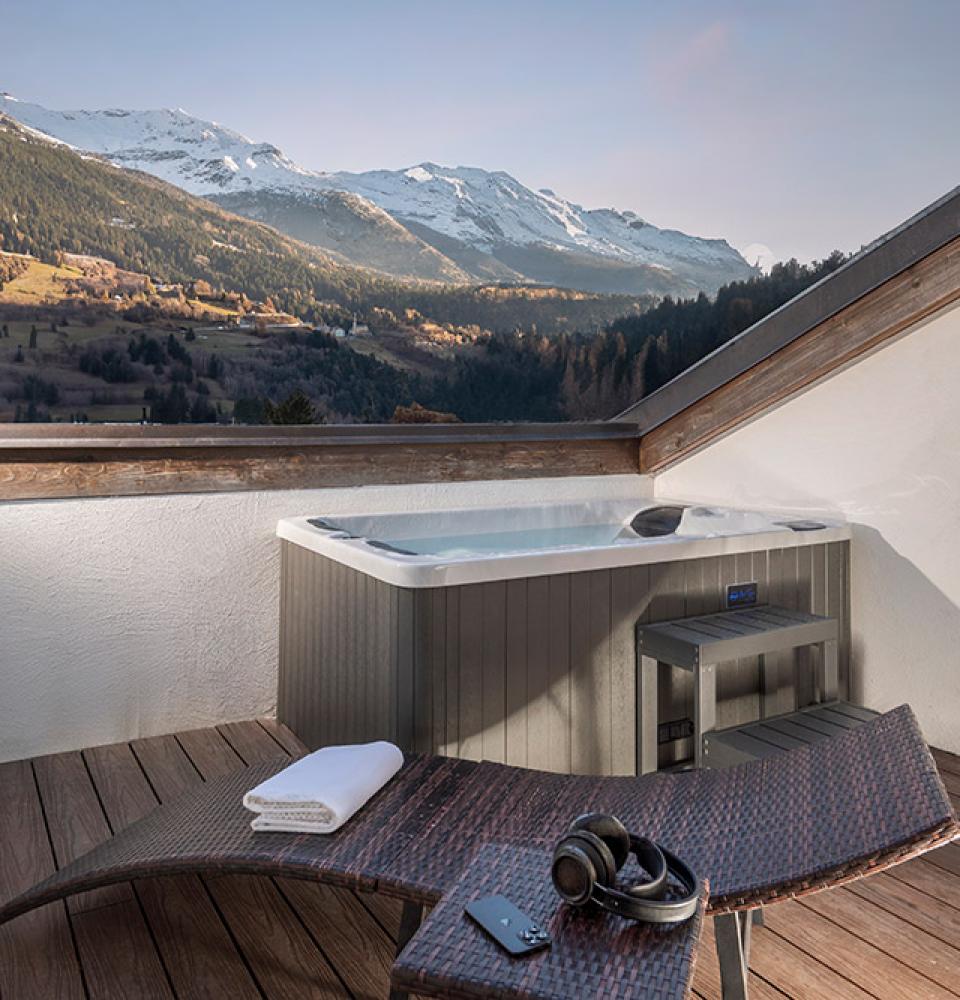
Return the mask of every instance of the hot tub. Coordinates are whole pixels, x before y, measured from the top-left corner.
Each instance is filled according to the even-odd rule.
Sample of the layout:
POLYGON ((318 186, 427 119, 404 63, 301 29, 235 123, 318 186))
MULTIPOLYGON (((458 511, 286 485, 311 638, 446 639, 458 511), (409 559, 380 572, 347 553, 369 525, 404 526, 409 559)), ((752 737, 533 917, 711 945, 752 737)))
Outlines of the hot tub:
MULTIPOLYGON (((659 500, 598 500, 586 502, 412 513, 336 514, 313 512, 280 521, 281 580, 279 716, 310 746, 388 738, 407 750, 494 760, 574 773, 633 774, 636 766, 637 685, 634 635, 637 624, 723 610, 730 592, 755 594, 757 600, 839 618, 841 697, 846 696, 848 632, 848 526, 837 519, 738 510, 659 500)), ((786 710, 811 699, 797 686, 813 673, 786 659, 766 664, 764 685, 756 659, 725 668, 716 723, 720 728, 786 710)), ((659 685, 662 764, 682 759, 690 750, 685 735, 693 709, 688 674, 663 667, 659 685)))
POLYGON ((316 515, 281 520, 276 531, 280 537, 394 586, 418 589, 673 561, 845 540, 849 535, 847 525, 837 520, 750 511, 669 501, 601 501, 501 508, 459 509, 423 513, 316 515))

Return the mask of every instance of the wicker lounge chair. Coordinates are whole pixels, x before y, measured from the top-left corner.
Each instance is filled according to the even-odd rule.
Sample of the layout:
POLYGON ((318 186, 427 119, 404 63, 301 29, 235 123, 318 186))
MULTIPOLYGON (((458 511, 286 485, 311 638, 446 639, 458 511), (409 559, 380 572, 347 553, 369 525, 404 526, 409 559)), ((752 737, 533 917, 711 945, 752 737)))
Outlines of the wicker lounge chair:
POLYGON ((773 901, 835 886, 904 861, 959 835, 960 827, 910 708, 904 705, 846 734, 757 762, 723 770, 612 777, 558 775, 492 763, 412 755, 398 775, 341 830, 330 836, 252 833, 241 794, 289 761, 263 763, 207 784, 162 807, 0 908, 0 924, 47 902, 99 886, 135 878, 184 873, 249 873, 297 877, 392 895, 405 902, 401 949, 417 928, 423 904, 433 905, 454 888, 480 846, 489 842, 549 850, 574 815, 587 811, 613 812, 629 827, 659 840, 710 882, 708 912, 718 916, 717 936, 726 996, 744 996, 749 923, 741 914, 773 901))

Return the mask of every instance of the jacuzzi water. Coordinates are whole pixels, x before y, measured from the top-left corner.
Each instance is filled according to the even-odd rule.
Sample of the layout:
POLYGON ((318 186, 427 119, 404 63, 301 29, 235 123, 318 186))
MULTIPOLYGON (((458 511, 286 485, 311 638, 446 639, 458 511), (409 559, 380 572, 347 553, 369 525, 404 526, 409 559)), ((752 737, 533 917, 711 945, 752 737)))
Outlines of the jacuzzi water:
POLYGON ((595 547, 615 544, 623 528, 622 524, 601 524, 507 531, 493 531, 419 538, 387 539, 382 540, 396 550, 413 554, 458 558, 482 554, 499 554, 574 547, 595 547))
POLYGON ((417 588, 652 563, 800 546, 849 538, 849 528, 838 520, 803 521, 789 514, 738 510, 652 500, 597 500, 592 501, 493 508, 366 514, 318 515, 284 519, 278 524, 277 535, 396 586, 417 588), (644 522, 638 532, 638 515, 649 516, 652 508, 673 507, 675 516, 657 525, 654 537, 643 533, 652 526, 644 522))

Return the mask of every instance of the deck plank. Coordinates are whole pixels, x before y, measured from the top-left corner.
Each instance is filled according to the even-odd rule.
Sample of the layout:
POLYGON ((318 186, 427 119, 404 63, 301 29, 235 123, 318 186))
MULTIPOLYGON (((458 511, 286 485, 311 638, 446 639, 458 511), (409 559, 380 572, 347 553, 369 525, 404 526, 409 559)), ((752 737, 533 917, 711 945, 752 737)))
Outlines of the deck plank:
POLYGON ((859 897, 846 887, 814 894, 802 899, 802 905, 829 918, 836 924, 875 946, 905 966, 920 973, 951 992, 956 992, 960 977, 960 952, 895 915, 859 897))
MULTIPOLYGON (((0 996, 5 998, 54 997, 66 1000, 81 1000, 85 995, 80 965, 63 903, 57 901, 0 926, 0 996)), ((31 764, 29 760, 0 764, 0 786, 4 794, 4 803, 0 813, 0 897, 6 901, 55 871, 55 865, 31 764)))
MULTIPOLYGON (((202 880, 196 876, 177 876, 143 880, 137 883, 137 890, 178 996, 257 998, 262 994, 239 952, 229 931, 218 913, 202 880)), ((130 745, 143 770, 144 780, 161 800, 170 799, 202 781, 200 775, 176 740, 171 736, 137 740, 130 745)))
MULTIPOLYGON (((128 991, 144 998, 167 998, 173 996, 165 970, 131 885, 125 883, 73 896, 66 902, 90 998, 109 1000, 128 991), (109 952, 103 945, 109 941, 109 952)), ((113 833, 80 751, 38 758, 33 764, 57 865, 63 866, 110 837, 113 833)))
POLYGON ((272 1000, 327 1000, 344 997, 344 986, 318 946, 271 880, 255 876, 230 875, 207 880, 211 892, 222 915, 232 930, 264 993, 272 1000))
POLYGON ((255 721, 230 723, 221 725, 217 729, 246 764, 289 756, 286 750, 255 721))
POLYGON ((309 748, 285 725, 274 718, 264 717, 257 720, 258 724, 292 756, 298 756, 307 752, 309 748))
POLYGON ((856 881, 848 887, 849 891, 899 917, 907 923, 929 934, 955 949, 960 958, 960 909, 945 903, 887 874, 883 873, 856 881))
POLYGON ((941 773, 950 773, 956 775, 960 775, 960 757, 949 752, 935 748, 931 748, 931 752, 936 762, 941 773))
POLYGON ((804 951, 770 930, 765 928, 766 932, 753 935, 749 967, 760 977, 773 986, 793 997, 804 998, 822 997, 834 1000, 868 1000, 870 994, 859 986, 813 959, 804 951))
POLYGON ((394 945, 385 931, 349 890, 292 879, 278 879, 277 884, 315 939, 320 942, 327 953, 336 956, 335 965, 351 993, 356 997, 382 1000, 394 956, 394 945))
POLYGON ((943 846, 934 851, 928 853, 924 857, 929 863, 955 875, 960 875, 960 842, 955 842, 943 846))
POLYGON ((243 767, 244 762, 231 746, 216 729, 202 729, 177 733, 175 738, 205 781, 212 779, 243 767))
POLYGON ((903 882, 951 907, 960 908, 960 875, 948 872, 931 863, 924 856, 891 869, 888 873, 891 877, 903 882))
MULTIPOLYGON (((72 752, 36 758, 34 769, 57 866, 62 867, 109 838, 112 832, 102 810, 80 752, 72 752)), ((67 900, 68 909, 74 913, 116 903, 129 902, 134 898, 129 884, 120 884, 75 895, 67 900)))
MULTIPOLYGON (((205 879, 209 889, 261 988, 269 998, 320 997, 345 996, 344 982, 354 976, 354 968, 368 965, 370 943, 360 954, 336 952, 336 963, 330 963, 324 951, 325 943, 310 931, 310 923, 303 911, 306 905, 317 906, 321 886, 303 882, 303 892, 294 903, 273 879, 254 876, 223 876, 205 879)), ((229 724, 200 733, 178 733, 178 741, 187 751, 193 765, 205 780, 258 761, 283 756, 286 752, 269 732, 255 721, 229 724)), ((348 893, 354 908, 363 909, 357 900, 348 893)), ((387 937, 378 926, 379 936, 387 937)))
POLYGON ((134 996, 141 1000, 165 1000, 175 997, 167 974, 137 899, 131 900, 73 914, 71 920, 91 1000, 114 1000, 118 997, 134 996))
POLYGON ((764 911, 766 928, 797 947, 813 959, 866 990, 879 1000, 901 1000, 905 997, 924 997, 930 1000, 953 1000, 954 994, 887 955, 873 944, 861 939, 825 917, 795 901, 769 906, 764 911))

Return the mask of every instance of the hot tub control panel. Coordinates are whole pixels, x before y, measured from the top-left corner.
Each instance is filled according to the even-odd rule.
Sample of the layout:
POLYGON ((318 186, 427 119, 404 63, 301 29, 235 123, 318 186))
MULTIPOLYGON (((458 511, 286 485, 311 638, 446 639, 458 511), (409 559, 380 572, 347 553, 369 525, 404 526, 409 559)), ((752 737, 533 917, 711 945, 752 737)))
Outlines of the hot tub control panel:
POLYGON ((727 588, 726 607, 730 609, 748 607, 756 605, 758 597, 758 588, 756 582, 729 584, 727 588))

